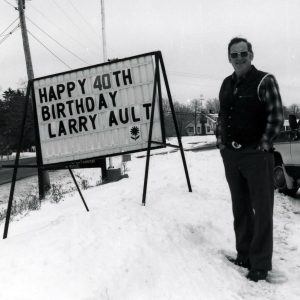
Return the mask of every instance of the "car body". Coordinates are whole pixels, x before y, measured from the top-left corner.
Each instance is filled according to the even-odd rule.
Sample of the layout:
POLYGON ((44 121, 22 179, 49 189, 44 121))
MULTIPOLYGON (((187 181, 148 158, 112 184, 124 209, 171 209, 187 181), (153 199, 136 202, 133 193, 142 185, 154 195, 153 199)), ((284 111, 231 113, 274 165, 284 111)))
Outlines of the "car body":
POLYGON ((295 116, 290 118, 290 130, 285 131, 281 131, 274 143, 275 152, 274 150, 275 163, 274 174, 275 188, 278 188, 280 192, 291 196, 296 193, 300 186, 300 131, 299 120, 297 124, 295 116))

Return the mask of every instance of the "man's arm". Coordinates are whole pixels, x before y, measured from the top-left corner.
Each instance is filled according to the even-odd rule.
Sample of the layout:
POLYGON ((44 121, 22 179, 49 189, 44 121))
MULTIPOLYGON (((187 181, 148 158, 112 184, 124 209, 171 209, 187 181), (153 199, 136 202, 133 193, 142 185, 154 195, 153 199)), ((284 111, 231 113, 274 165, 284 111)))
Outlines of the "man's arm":
POLYGON ((222 142, 221 134, 222 130, 221 123, 221 113, 219 113, 219 114, 216 125, 216 147, 220 149, 221 150, 225 147, 222 142))
POLYGON ((215 131, 216 137, 216 147, 221 150, 225 148, 225 146, 222 142, 222 120, 221 122, 222 116, 222 109, 220 100, 221 98, 221 92, 223 87, 224 81, 223 82, 220 89, 219 94, 220 110, 218 116, 218 117, 216 125, 216 133, 215 131))
POLYGON ((281 96, 280 97, 279 87, 276 80, 274 76, 269 75, 264 78, 259 90, 259 94, 262 102, 263 101, 266 103, 267 121, 265 129, 263 133, 260 145, 261 149, 269 151, 272 147, 274 138, 277 136, 281 129, 284 121, 282 105, 281 96))

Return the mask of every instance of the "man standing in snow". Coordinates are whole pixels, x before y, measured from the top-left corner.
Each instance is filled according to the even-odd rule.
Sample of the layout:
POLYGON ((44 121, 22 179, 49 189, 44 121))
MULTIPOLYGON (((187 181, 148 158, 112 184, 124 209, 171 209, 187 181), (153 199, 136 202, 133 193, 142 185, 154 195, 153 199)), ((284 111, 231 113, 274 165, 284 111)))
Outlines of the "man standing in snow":
POLYGON ((226 178, 231 192, 237 255, 233 262, 237 265, 250 269, 247 278, 252 281, 265 280, 269 271, 272 267, 273 237, 273 215, 274 193, 273 177, 274 159, 272 151, 272 142, 281 129, 283 122, 282 104, 278 85, 274 76, 258 70, 252 65, 253 55, 252 46, 245 38, 232 38, 228 46, 228 58, 234 69, 234 73, 224 79, 219 93, 220 107, 217 132, 217 146, 220 150, 225 169, 226 178))

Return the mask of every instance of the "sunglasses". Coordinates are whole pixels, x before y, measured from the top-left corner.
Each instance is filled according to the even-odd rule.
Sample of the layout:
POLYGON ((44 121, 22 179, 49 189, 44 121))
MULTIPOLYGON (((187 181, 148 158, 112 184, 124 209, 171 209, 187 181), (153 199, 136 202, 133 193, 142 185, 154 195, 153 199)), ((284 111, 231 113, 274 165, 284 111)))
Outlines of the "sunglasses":
POLYGON ((239 54, 241 55, 239 56, 244 58, 248 56, 248 51, 244 51, 240 52, 236 52, 230 53, 230 57, 233 58, 233 59, 238 57, 238 53, 239 54))

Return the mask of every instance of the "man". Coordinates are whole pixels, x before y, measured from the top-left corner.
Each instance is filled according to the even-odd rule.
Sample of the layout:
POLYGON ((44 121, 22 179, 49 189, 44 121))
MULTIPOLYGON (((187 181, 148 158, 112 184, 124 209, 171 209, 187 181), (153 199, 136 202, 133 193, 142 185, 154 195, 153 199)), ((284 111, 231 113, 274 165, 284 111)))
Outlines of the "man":
POLYGON ((282 104, 278 86, 274 76, 256 69, 252 64, 253 56, 252 46, 245 38, 233 38, 228 45, 228 58, 234 69, 234 73, 223 80, 219 95, 220 107, 217 135, 217 145, 220 150, 224 165, 226 177, 231 193, 237 256, 233 261, 235 264, 250 269, 247 278, 252 281, 265 280, 269 271, 272 267, 273 237, 273 215, 274 193, 273 177, 274 159, 272 151, 272 142, 281 129, 283 122, 282 104))

